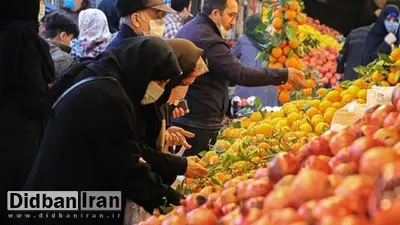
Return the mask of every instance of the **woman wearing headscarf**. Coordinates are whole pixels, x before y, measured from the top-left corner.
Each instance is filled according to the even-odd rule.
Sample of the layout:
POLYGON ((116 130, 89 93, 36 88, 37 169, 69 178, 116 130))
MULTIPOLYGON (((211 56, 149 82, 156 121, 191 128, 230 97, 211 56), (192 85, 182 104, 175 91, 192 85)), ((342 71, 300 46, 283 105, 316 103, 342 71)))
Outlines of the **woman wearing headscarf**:
POLYGON ((63 0, 63 4, 62 9, 73 19, 74 19, 77 24, 78 24, 79 15, 81 11, 91 8, 91 4, 90 0, 63 0))
POLYGON ((95 57, 104 51, 109 42, 111 35, 108 25, 107 19, 105 15, 101 10, 97 9, 88 9, 80 12, 78 25, 80 33, 79 35, 79 39, 74 39, 71 44, 72 49, 71 54, 75 59, 82 57, 95 57))
POLYGON ((363 57, 362 62, 364 66, 378 58, 378 53, 382 53, 389 54, 392 50, 393 46, 398 43, 396 35, 398 30, 399 24, 398 17, 399 19, 399 8, 394 5, 387 5, 383 9, 376 22, 369 33, 365 42, 364 47, 363 57))
MULTIPOLYGON (((236 44, 232 48, 232 52, 241 62, 243 64, 249 67, 258 68, 263 68, 263 61, 259 60, 257 62, 256 57, 259 52, 263 50, 263 45, 265 46, 268 42, 264 34, 256 31, 257 27, 262 24, 260 17, 256 15, 250 15, 245 22, 245 35, 240 36, 237 40, 236 44)), ((277 106, 277 92, 275 86, 268 86, 266 91, 266 87, 250 87, 236 86, 235 91, 235 95, 240 97, 247 98, 253 96, 258 96, 261 98, 263 105, 268 106, 277 106)))
MULTIPOLYGON (((137 116, 136 112, 138 104, 151 104, 157 100, 163 92, 166 82, 181 73, 178 63, 169 47, 160 39, 149 37, 136 37, 138 38, 124 40, 117 46, 104 53, 95 61, 87 66, 87 70, 81 73, 77 78, 75 88, 55 103, 37 158, 26 184, 26 190, 79 191, 89 190, 94 191, 121 191, 123 196, 122 203, 127 197, 150 212, 155 208, 164 205, 163 196, 167 199, 168 203, 179 204, 181 195, 163 183, 159 175, 151 172, 148 164, 139 162, 140 157, 147 158, 142 154, 156 152, 152 149, 141 145, 140 140, 142 131, 138 123, 141 118, 137 116), (138 65, 149 65, 137 70, 138 65)), ((94 219, 89 221, 74 220, 74 224, 118 224, 112 223, 108 220, 103 221, 94 219)), ((68 221, 57 221, 57 224, 65 223, 70 225, 68 221)), ((119 224, 123 221, 120 217, 119 224)), ((153 165, 150 163, 153 172, 153 165)))
POLYGON ((2 222, 2 216, 4 212, 6 191, 19 191, 23 186, 26 178, 35 159, 40 143, 46 117, 48 86, 54 78, 54 69, 47 42, 38 36, 38 26, 39 0, 17 0, 8 2, 6 7, 0 7, 0 224, 8 224, 2 222))

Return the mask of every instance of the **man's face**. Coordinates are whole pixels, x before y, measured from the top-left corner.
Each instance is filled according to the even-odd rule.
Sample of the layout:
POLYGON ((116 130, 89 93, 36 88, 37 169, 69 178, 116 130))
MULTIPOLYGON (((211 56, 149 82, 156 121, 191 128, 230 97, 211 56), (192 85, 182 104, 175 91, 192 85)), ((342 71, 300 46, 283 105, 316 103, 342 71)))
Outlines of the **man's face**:
POLYGON ((59 36, 59 38, 58 42, 64 45, 69 46, 72 40, 73 38, 74 40, 74 36, 73 34, 69 34, 69 36, 66 32, 62 32, 59 36))
MULTIPOLYGON (((145 33, 150 32, 150 26, 149 24, 150 20, 158 20, 162 21, 165 15, 165 12, 150 8, 146 9, 138 12, 131 15, 131 21, 134 26, 140 30, 145 33)), ((144 35, 142 34, 137 34, 140 35, 144 35)))
POLYGON ((237 0, 227 0, 227 7, 222 13, 221 21, 221 25, 226 29, 224 30, 230 30, 235 26, 238 13, 238 5, 236 1, 237 0))

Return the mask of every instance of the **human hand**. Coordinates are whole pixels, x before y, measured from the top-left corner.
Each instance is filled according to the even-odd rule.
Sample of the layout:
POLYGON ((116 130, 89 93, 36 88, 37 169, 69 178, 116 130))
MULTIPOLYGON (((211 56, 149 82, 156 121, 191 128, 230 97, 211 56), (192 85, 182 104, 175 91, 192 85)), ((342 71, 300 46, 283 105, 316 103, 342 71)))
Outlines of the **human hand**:
POLYGON ((172 112, 172 118, 175 119, 183 116, 187 113, 189 113, 189 111, 188 109, 185 113, 185 110, 179 107, 176 107, 172 112))
POLYGON ((187 160, 187 168, 185 174, 184 174, 186 178, 201 178, 208 174, 208 170, 199 164, 195 161, 196 159, 192 157, 188 157, 187 160))
POLYGON ((304 73, 296 69, 292 68, 288 68, 288 79, 287 83, 289 83, 296 87, 301 88, 305 88, 305 85, 303 81, 305 80, 305 76, 304 73))
POLYGON ((194 134, 179 127, 173 126, 172 126, 166 130, 166 145, 169 146, 181 145, 185 147, 185 149, 189 149, 192 147, 191 145, 187 143, 186 138, 192 138, 195 136, 194 134))
POLYGON ((387 44, 390 45, 394 44, 397 40, 396 36, 392 33, 388 33, 385 37, 384 39, 387 44))

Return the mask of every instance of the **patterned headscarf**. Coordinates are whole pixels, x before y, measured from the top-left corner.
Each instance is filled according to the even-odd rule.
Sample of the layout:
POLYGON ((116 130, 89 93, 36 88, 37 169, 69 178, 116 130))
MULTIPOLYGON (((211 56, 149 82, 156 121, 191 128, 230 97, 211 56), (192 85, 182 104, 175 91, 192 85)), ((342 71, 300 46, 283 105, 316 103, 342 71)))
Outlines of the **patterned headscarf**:
POLYGON ((80 12, 79 17, 78 24, 80 32, 80 37, 86 39, 91 42, 97 42, 97 43, 101 42, 108 41, 111 36, 108 26, 106 15, 100 10, 91 8, 91 9, 84 10, 80 12))

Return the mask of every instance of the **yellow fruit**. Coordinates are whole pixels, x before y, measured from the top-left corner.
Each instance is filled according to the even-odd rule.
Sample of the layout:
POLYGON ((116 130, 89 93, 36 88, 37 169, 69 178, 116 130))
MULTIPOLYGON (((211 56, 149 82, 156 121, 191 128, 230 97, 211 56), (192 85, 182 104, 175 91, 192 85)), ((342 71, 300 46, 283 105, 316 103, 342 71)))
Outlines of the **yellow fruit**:
POLYGON ((277 30, 278 30, 282 29, 283 23, 283 22, 282 18, 277 17, 275 18, 274 19, 272 23, 273 27, 277 30))
POLYGON ((293 49, 297 48, 299 46, 299 42, 296 40, 290 40, 289 42, 289 46, 293 49))
POLYGON ((299 3, 296 1, 290 1, 292 2, 288 2, 289 6, 289 10, 290 9, 294 11, 298 11, 300 8, 299 3))
POLYGON ((357 101, 359 102, 357 103, 364 104, 366 103, 366 100, 364 99, 358 99, 357 101))
POLYGON ((290 109, 286 112, 288 113, 286 114, 297 113, 300 111, 296 108, 294 107, 290 109))
POLYGON ((275 126, 277 128, 281 128, 285 126, 287 126, 287 122, 285 120, 281 120, 277 122, 275 126))
POLYGON ((273 133, 273 128, 270 124, 264 123, 257 125, 254 127, 256 135, 257 134, 261 134, 267 137, 271 137, 273 133))
POLYGON ((325 100, 321 102, 319 109, 321 113, 325 113, 326 109, 332 106, 332 103, 329 101, 325 100))
POLYGON ((357 97, 357 98, 362 99, 364 99, 365 101, 367 94, 367 89, 362 89, 358 92, 357 97))
POLYGON ((311 119, 311 123, 314 128, 315 128, 318 123, 323 122, 324 122, 324 120, 322 116, 321 115, 317 115, 315 116, 311 119))
POLYGON ((343 96, 347 95, 345 94, 351 94, 346 90, 344 92, 343 90, 340 94, 340 97, 343 98, 343 96))
POLYGON ((306 112, 306 115, 309 116, 307 117, 311 119, 313 116, 319 113, 319 110, 318 109, 314 107, 310 107, 306 112))
POLYGON ((342 103, 340 102, 336 102, 331 105, 337 109, 339 109, 343 107, 342 103))
POLYGON ((282 18, 283 16, 283 14, 281 10, 276 10, 275 12, 274 10, 273 16, 276 18, 282 18))
POLYGON ((366 84, 365 80, 361 79, 358 79, 354 81, 354 85, 360 88, 361 89, 366 89, 367 87, 367 82, 366 84))
POLYGON ((242 128, 246 128, 250 125, 251 121, 252 120, 246 117, 244 117, 240 119, 240 125, 242 128))
POLYGON ((360 88, 354 85, 350 85, 352 86, 348 87, 347 91, 354 96, 357 96, 359 91, 360 91, 360 88))
POLYGON ((284 112, 282 111, 276 111, 272 113, 272 117, 275 118, 280 118, 284 117, 284 112))
POLYGON ((286 122, 290 125, 291 125, 300 118, 300 115, 296 112, 292 112, 294 113, 290 113, 287 117, 288 121, 286 122))
POLYGON ((334 112, 330 111, 326 111, 324 115, 324 121, 329 124, 332 122, 332 117, 333 119, 334 112))
POLYGON ((332 107, 327 108, 325 111, 326 112, 336 112, 337 110, 337 108, 333 107, 333 105, 332 103, 332 107))
POLYGON ((319 100, 313 100, 310 102, 310 106, 313 107, 317 108, 318 109, 320 105, 321 101, 319 100))
POLYGON ((325 122, 321 122, 317 124, 314 130, 316 131, 314 132, 318 135, 321 135, 326 131, 329 129, 329 125, 325 122))
POLYGON ((372 81, 373 81, 377 82, 375 81, 380 81, 384 80, 384 78, 382 74, 383 73, 381 73, 377 71, 375 71, 372 76, 371 79, 372 77, 372 81))
POLYGON ((258 122, 262 120, 263 118, 262 113, 260 112, 253 112, 250 116, 251 123, 252 122, 258 122))
POLYGON ((300 130, 304 132, 312 132, 313 130, 312 126, 310 124, 306 123, 307 124, 303 124, 300 126, 300 130))
POLYGON ((390 57, 393 61, 396 61, 400 59, 400 48, 397 48, 395 49, 391 52, 390 57))
POLYGON ((293 122, 291 126, 291 130, 294 131, 300 131, 300 126, 303 124, 301 120, 297 120, 293 122))
POLYGON ((319 97, 325 97, 328 93, 329 92, 328 89, 324 88, 321 88, 317 90, 316 93, 319 97))
POLYGON ((341 103, 344 105, 345 105, 353 101, 354 97, 352 94, 345 94, 347 95, 343 96, 341 103))
POLYGON ((293 10, 287 10, 285 14, 285 18, 288 20, 294 20, 296 17, 296 12, 293 10))
POLYGON ((380 84, 382 86, 387 87, 391 86, 389 82, 385 81, 381 81, 380 84))
POLYGON ((218 156, 218 153, 214 151, 208 151, 204 156, 204 161, 208 164, 210 163, 210 159, 213 157, 218 156))
POLYGON ((392 85, 398 84, 397 83, 399 79, 396 75, 395 73, 389 73, 387 79, 388 82, 392 85))

